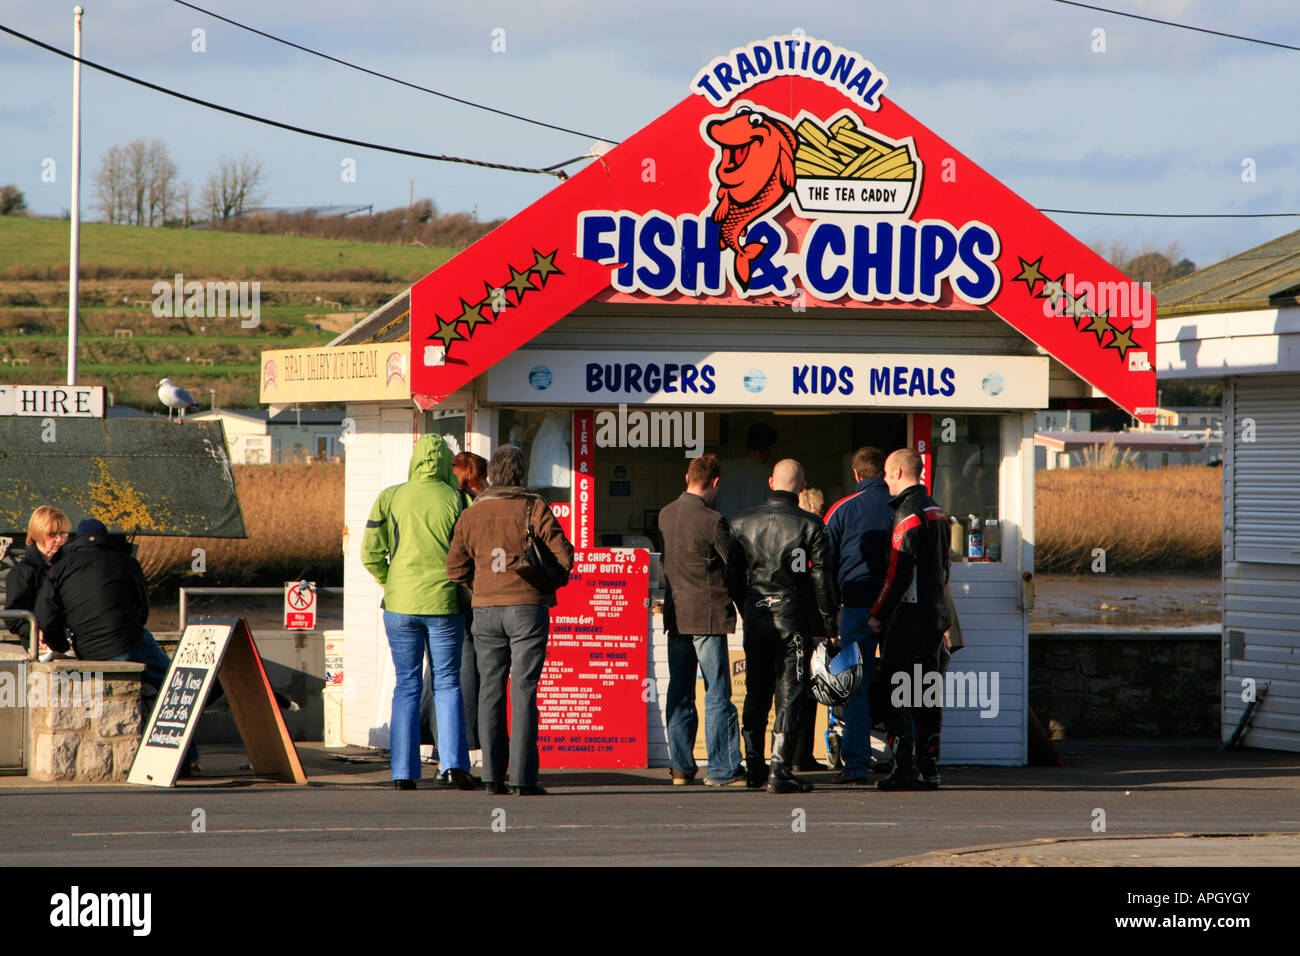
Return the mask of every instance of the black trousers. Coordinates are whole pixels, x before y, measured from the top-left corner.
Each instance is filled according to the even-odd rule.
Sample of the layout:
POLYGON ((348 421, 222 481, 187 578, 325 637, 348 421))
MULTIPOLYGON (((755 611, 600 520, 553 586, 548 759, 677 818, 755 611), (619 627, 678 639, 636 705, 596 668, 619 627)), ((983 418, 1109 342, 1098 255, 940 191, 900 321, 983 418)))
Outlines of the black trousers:
POLYGON ((874 675, 869 689, 871 713, 885 715, 885 725, 889 732, 899 738, 910 738, 915 728, 915 738, 921 744, 942 731, 942 695, 938 705, 922 703, 924 684, 918 684, 916 666, 920 665, 920 675, 937 674, 942 678, 940 662, 944 633, 948 625, 947 619, 909 605, 901 605, 892 618, 884 639, 881 664, 874 675))
POLYGON ((539 711, 537 700, 539 681, 544 666, 549 628, 549 610, 541 604, 495 607, 476 607, 474 611, 474 639, 480 679, 478 724, 482 754, 483 781, 495 783, 509 783, 518 786, 535 786, 538 781, 539 764, 538 735, 539 711), (507 729, 507 683, 509 687, 511 714, 507 729))
POLYGON ((781 632, 765 621, 753 620, 746 617, 743 644, 746 657, 746 693, 742 717, 742 737, 745 748, 747 768, 752 768, 763 762, 767 727, 767 715, 775 697, 773 750, 770 768, 774 772, 780 769, 791 770, 795 763, 797 740, 809 682, 810 641, 798 632, 781 632))

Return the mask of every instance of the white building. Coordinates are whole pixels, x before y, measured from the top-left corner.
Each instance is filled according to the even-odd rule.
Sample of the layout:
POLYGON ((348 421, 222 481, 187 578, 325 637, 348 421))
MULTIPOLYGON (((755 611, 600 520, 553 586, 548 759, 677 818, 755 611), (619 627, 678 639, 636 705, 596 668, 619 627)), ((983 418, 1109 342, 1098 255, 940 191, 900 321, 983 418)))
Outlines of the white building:
POLYGON ((1222 381, 1224 390, 1223 503, 1223 583, 1224 587, 1222 733, 1226 741, 1239 721, 1252 687, 1268 682, 1267 697, 1260 703, 1245 744, 1300 752, 1300 560, 1300 310, 1297 306, 1300 280, 1295 264, 1300 248, 1300 230, 1199 271, 1165 289, 1157 327, 1157 366, 1159 377, 1222 381))
POLYGON ((1112 454, 1124 465, 1144 469, 1205 464, 1204 446, 1198 441, 1162 432, 1045 431, 1035 433, 1034 439, 1037 453, 1041 452, 1041 459, 1036 460, 1037 467, 1050 470, 1098 465, 1097 459, 1112 454))
MULTIPOLYGON (((1127 279, 964 157, 960 178, 943 177, 944 164, 960 153, 886 100, 864 107, 861 92, 810 74, 756 80, 721 106, 699 91, 323 348, 263 354, 262 402, 346 400, 349 433, 345 491, 344 740, 354 745, 387 746, 392 674, 377 586, 358 560, 362 531, 374 499, 385 486, 405 480, 414 439, 432 430, 485 457, 505 441, 519 443, 535 464, 532 476, 581 551, 657 538, 657 510, 680 495, 688 453, 664 443, 592 442, 593 416, 656 413, 699 425, 700 448, 727 460, 743 457, 746 429, 760 421, 778 430, 777 457, 798 457, 829 503, 853 490, 848 461, 857 446, 913 447, 926 461, 925 479, 949 515, 993 519, 986 559, 954 562, 950 584, 967 643, 952 667, 997 682, 996 708, 953 707, 945 715, 944 762, 1019 765, 1027 760, 1028 611, 1032 608, 1034 415, 1044 410, 1122 407, 1149 421, 1155 406, 1154 335, 1135 315, 1155 303, 1135 288, 1132 314, 1090 312, 1091 294, 1061 284, 1066 275, 1117 286, 1127 279), (895 180, 862 187, 829 154, 800 167, 789 195, 748 226, 746 250, 710 216, 719 165, 750 154, 728 154, 707 137, 715 121, 805 129, 812 141, 844 133, 847 144, 877 143, 895 180), (646 156, 656 157, 656 176, 645 176, 646 156)), ((638 741, 650 766, 667 764, 662 698, 667 686, 666 640, 652 576, 649 606, 630 659, 658 691, 601 711, 621 739, 638 741)), ((582 639, 556 657, 588 664, 582 639)))
POLYGON ((223 423, 230 460, 234 464, 302 463, 340 460, 344 452, 344 445, 340 440, 345 412, 337 409, 299 409, 289 408, 272 413, 267 409, 221 409, 188 415, 191 420, 219 420, 223 423))

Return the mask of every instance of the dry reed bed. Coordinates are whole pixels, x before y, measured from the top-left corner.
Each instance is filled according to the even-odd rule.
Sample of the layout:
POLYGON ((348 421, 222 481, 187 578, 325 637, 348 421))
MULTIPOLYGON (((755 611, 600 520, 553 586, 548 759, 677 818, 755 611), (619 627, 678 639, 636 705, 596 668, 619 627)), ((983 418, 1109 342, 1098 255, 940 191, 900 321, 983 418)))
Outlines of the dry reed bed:
POLYGON ((1104 548, 1107 572, 1161 569, 1204 569, 1218 565, 1222 534, 1221 490, 1223 473, 1217 468, 1189 466, 1157 470, 1076 468, 1037 472, 1035 496, 1036 566, 1039 571, 1084 572, 1091 570, 1094 548, 1104 548))
POLYGON ((187 584, 194 586, 270 586, 305 577, 324 585, 342 584, 343 468, 340 464, 235 465, 232 469, 248 535, 246 539, 162 537, 140 537, 138 556, 152 590, 187 584), (206 571, 201 575, 191 573, 193 548, 205 549, 206 571))
MULTIPOLYGON (((1221 471, 1203 466, 1154 470, 1077 468, 1036 473, 1036 566, 1039 571, 1086 572, 1091 568, 1094 548, 1105 548, 1107 572, 1215 567, 1219 559, 1221 535, 1221 471)), ((246 540, 140 537, 140 559, 152 587, 174 586, 181 583, 219 585, 274 585, 304 576, 335 585, 342 579, 343 469, 339 464, 235 466, 236 484, 249 536, 246 540), (189 573, 195 546, 206 549, 207 572, 201 577, 189 573)))

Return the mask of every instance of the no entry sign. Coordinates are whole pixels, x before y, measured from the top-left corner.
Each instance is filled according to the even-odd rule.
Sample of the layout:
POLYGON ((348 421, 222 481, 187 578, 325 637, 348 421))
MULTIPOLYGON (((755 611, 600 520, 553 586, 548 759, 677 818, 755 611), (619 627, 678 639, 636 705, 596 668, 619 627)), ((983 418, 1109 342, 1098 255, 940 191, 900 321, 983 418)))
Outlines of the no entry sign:
POLYGON ((316 617, 316 586, 314 582, 301 581, 285 583, 284 629, 315 629, 316 617))

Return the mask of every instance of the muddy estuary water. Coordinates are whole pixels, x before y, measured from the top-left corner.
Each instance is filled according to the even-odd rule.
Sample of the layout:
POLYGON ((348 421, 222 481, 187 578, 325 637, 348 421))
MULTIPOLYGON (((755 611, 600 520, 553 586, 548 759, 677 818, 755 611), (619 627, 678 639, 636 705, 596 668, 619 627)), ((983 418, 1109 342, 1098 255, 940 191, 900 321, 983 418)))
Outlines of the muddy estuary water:
MULTIPOLYGON (((1035 607, 1030 616, 1030 631, 1113 631, 1199 629, 1217 628, 1221 623, 1222 599, 1221 579, 1217 570, 1212 572, 1154 574, 1150 575, 1088 574, 1080 575, 1036 574, 1035 607)), ((278 598, 248 597, 192 598, 191 614, 245 614, 255 632, 281 629, 282 600, 278 598)), ((321 595, 318 629, 341 628, 342 599, 337 595, 321 595)), ((176 630, 176 603, 170 601, 156 603, 150 617, 150 627, 159 632, 176 630)))
POLYGON ((1030 631, 1127 631, 1142 630, 1215 629, 1221 624, 1222 590, 1220 572, 1216 569, 1208 572, 1168 573, 1140 575, 1120 575, 1111 573, 1078 575, 1050 574, 1036 575, 1035 606, 1030 618, 1030 631))

